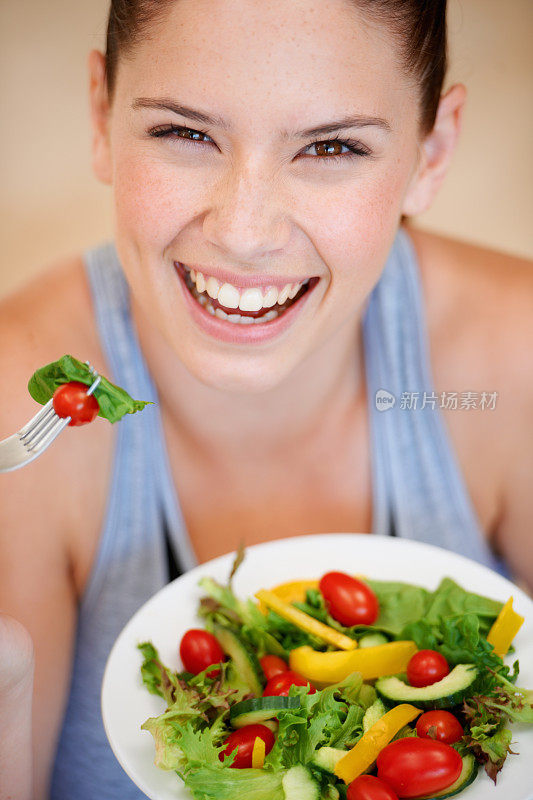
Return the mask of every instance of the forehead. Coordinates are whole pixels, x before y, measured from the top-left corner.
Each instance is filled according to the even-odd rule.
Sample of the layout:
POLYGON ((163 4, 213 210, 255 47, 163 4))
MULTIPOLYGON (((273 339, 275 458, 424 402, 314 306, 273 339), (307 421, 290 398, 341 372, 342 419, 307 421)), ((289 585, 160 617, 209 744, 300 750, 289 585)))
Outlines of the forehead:
POLYGON ((270 112, 275 111, 277 124, 282 113, 288 129, 300 126, 303 120, 316 121, 324 110, 358 112, 378 116, 392 116, 415 94, 401 65, 397 46, 389 29, 373 24, 350 0, 196 0, 177 0, 140 41, 119 71, 119 81, 129 95, 173 96, 184 105, 196 106, 224 117, 231 124, 232 120, 263 125, 268 122, 270 112))

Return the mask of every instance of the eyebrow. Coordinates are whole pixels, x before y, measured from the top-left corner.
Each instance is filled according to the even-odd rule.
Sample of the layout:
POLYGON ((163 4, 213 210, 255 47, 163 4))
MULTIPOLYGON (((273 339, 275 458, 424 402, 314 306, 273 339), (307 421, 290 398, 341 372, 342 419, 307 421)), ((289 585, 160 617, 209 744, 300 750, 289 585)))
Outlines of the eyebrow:
MULTIPOLYGON (((392 129, 390 123, 386 120, 379 117, 360 115, 348 115, 338 120, 299 131, 291 132, 284 130, 280 132, 283 139, 296 138, 307 138, 335 132, 342 129, 372 127, 377 127, 390 133, 392 129)), ((135 99, 132 104, 133 109, 149 108, 161 110, 167 110, 184 117, 194 120, 203 124, 218 127, 224 130, 229 130, 230 126, 223 118, 202 112, 177 103, 168 98, 149 98, 141 97, 135 99)))

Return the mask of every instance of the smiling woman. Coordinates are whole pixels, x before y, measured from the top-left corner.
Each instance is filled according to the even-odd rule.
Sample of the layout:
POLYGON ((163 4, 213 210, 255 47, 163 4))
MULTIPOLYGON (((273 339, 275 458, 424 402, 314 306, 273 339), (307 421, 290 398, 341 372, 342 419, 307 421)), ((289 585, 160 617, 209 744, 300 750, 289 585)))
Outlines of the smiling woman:
POLYGON ((11 376, 12 402, 1 409, 0 424, 7 435, 19 427, 25 384, 35 368, 68 351, 88 359, 134 396, 157 403, 137 419, 121 421, 116 435, 95 420, 88 435, 66 436, 29 468, 3 477, 0 486, 0 606, 29 629, 36 652, 34 719, 35 797, 84 800, 141 797, 113 759, 97 711, 102 670, 114 639, 133 612, 172 576, 236 546, 305 533, 360 531, 430 541, 533 582, 533 564, 525 536, 531 523, 530 487, 533 392, 525 367, 532 336, 532 269, 527 263, 406 227, 401 220, 428 209, 438 191, 456 145, 465 98, 465 87, 456 83, 444 95, 446 2, 315 0, 257 2, 253 0, 113 0, 105 53, 93 50, 89 60, 94 172, 113 191, 115 240, 51 268, 35 282, 3 302, 0 323, 0 369, 11 376))

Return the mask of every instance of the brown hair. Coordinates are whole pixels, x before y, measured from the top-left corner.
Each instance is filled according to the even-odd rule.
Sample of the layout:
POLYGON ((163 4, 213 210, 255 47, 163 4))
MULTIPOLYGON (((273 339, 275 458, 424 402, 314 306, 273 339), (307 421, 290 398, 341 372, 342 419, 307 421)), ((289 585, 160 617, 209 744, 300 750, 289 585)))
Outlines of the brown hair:
MULTIPOLYGON (((420 127, 423 134, 430 132, 434 124, 447 66, 446 21, 446 0, 349 0, 371 19, 391 29, 399 44, 405 68, 413 75, 420 85, 420 127)), ((125 56, 143 36, 147 34, 150 27, 164 16, 168 5, 177 0, 111 0, 107 32, 106 69, 109 96, 113 95, 119 57, 125 56)))

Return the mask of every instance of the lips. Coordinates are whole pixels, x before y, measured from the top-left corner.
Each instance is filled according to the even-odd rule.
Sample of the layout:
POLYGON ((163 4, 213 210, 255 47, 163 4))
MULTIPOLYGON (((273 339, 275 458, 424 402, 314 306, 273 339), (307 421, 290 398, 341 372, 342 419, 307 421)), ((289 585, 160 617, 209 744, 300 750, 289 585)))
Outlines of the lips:
POLYGON ((278 338, 293 325, 302 314, 315 286, 319 283, 319 278, 311 278, 292 299, 288 298, 282 306, 276 304, 270 308, 263 308, 256 311, 244 311, 240 308, 234 309, 223 307, 218 299, 211 298, 206 291, 198 293, 197 284, 190 278, 190 271, 185 265, 175 262, 175 266, 185 303, 193 321, 203 333, 212 338, 235 345, 259 345, 278 338))

